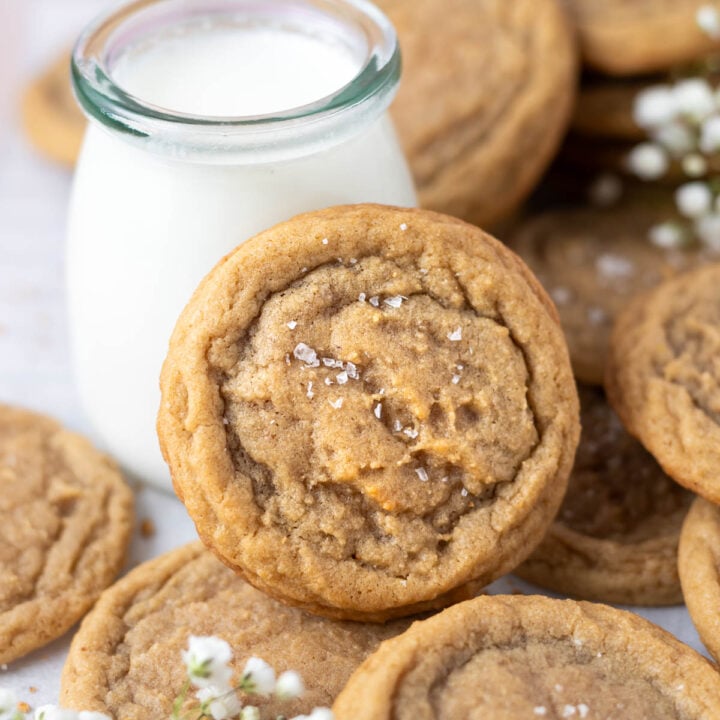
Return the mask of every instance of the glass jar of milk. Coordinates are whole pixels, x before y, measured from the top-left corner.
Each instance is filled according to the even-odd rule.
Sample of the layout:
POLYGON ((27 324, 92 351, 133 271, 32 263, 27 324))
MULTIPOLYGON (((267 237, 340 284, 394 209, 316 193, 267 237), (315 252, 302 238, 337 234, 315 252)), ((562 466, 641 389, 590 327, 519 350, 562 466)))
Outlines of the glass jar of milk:
POLYGON ((76 375, 83 404, 100 439, 127 469, 157 486, 170 489, 170 480, 158 447, 154 421, 159 403, 158 377, 175 321, 200 280, 222 256, 254 234, 300 212, 338 204, 370 201, 407 206, 417 203, 412 180, 386 111, 399 82, 400 58, 395 33, 387 18, 370 2, 358 0, 139 0, 94 23, 80 38, 73 55, 73 81, 77 98, 91 121, 79 161, 71 204, 67 264, 70 324, 76 375))

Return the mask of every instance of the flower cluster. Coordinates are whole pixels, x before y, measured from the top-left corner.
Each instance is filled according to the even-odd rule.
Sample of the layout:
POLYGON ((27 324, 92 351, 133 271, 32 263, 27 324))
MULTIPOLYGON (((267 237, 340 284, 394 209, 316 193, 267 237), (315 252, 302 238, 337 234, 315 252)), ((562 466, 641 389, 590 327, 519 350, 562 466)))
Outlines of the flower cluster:
MULTIPOLYGON (((34 720, 112 720, 109 716, 103 713, 90 711, 84 711, 78 712, 61 708, 54 705, 45 705, 36 709, 34 713, 34 720)), ((27 714, 19 709, 22 705, 13 691, 0 687, 0 720, 26 720, 27 714)))
MULTIPOLYGON (((714 88, 705 77, 689 77, 672 83, 652 86, 637 95, 634 106, 634 121, 649 135, 649 140, 636 146, 628 156, 628 167, 638 177, 647 181, 657 180, 667 174, 673 163, 678 164, 687 179, 677 189, 675 195, 676 205, 681 218, 674 222, 665 222, 650 229, 650 240, 663 248, 683 247, 695 239, 714 250, 720 251, 720 177, 716 173, 717 165, 713 164, 720 152, 720 88, 714 88)), ((720 39, 720 9, 707 4, 699 9, 697 15, 698 26, 715 39, 720 39)))
MULTIPOLYGON (((304 691, 303 682, 299 674, 293 671, 287 671, 277 676, 273 668, 260 658, 250 657, 237 684, 232 682, 233 670, 228 666, 233 654, 228 643, 219 638, 190 636, 187 650, 182 651, 182 658, 186 667, 187 679, 173 703, 172 720, 262 720, 259 707, 252 705, 243 705, 238 693, 248 696, 274 697, 283 702, 303 696, 304 691), (196 690, 194 700, 187 699, 192 686, 196 690)), ((76 712, 53 705, 45 705, 35 709, 34 720, 112 720, 108 715, 99 712, 87 711, 76 712)), ((0 688, 0 720, 28 720, 28 716, 20 709, 23 705, 11 690, 0 688)), ((315 709, 308 715, 299 715, 289 720, 334 720, 331 709, 320 707, 315 709)), ((284 716, 278 716, 276 720, 285 720, 284 716)))
MULTIPOLYGON (((178 720, 261 720, 260 709, 254 705, 243 705, 237 693, 249 696, 256 695, 266 697, 273 695, 280 700, 290 700, 303 696, 304 687, 301 677, 295 671, 287 671, 277 676, 273 668, 260 658, 252 657, 247 661, 238 683, 232 683, 232 671, 228 664, 232 658, 232 651, 228 643, 218 638, 190 636, 188 648, 182 654, 187 672, 187 681, 174 702, 172 718, 178 720), (191 686, 197 688, 195 695, 199 705, 186 710, 187 698, 191 686)), ((310 715, 297 716, 290 720, 333 720, 333 713, 328 708, 315 708, 310 715)))

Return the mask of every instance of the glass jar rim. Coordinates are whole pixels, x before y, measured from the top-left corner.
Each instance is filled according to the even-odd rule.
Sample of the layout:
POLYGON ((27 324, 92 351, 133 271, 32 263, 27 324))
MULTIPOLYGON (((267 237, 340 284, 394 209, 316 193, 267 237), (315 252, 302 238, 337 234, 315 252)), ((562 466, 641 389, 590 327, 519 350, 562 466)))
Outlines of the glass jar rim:
POLYGON ((339 143, 381 115, 393 99, 400 79, 401 55, 394 27, 386 16, 369 0, 265 0, 260 4, 255 0, 217 0, 200 4, 194 13, 185 0, 134 0, 101 16, 85 29, 77 41, 72 54, 71 75, 75 97, 88 117, 130 141, 161 153, 190 158, 197 155, 235 161, 239 159, 259 161, 310 154, 320 145, 339 143), (361 31, 367 41, 367 52, 355 75, 349 82, 332 93, 302 106, 268 114, 231 117, 194 115, 157 106, 126 91, 113 80, 108 60, 119 51, 115 45, 130 46, 133 34, 119 31, 151 10, 169 11, 180 3, 193 19, 210 16, 225 17, 272 9, 311 9, 361 31))

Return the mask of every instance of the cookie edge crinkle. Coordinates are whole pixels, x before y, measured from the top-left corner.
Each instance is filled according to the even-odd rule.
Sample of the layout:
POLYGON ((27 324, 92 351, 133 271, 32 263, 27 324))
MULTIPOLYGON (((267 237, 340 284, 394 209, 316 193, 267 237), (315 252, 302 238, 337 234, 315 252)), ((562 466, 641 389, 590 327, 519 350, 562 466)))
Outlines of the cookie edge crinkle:
MULTIPOLYGON (((163 453, 171 471, 176 492, 185 504, 203 540, 222 560, 260 590, 284 602, 321 615, 342 619, 380 621, 421 611, 469 597, 487 583, 518 565, 541 539, 562 501, 579 436, 578 399, 556 310, 535 277, 515 254, 476 227, 434 212, 373 205, 357 205, 331 208, 301 215, 256 236, 226 256, 202 282, 178 320, 161 376, 162 401, 158 417, 158 432, 163 453), (397 578, 381 582, 374 577, 371 589, 360 597, 351 597, 353 582, 366 570, 351 568, 358 576, 344 575, 348 582, 331 584, 323 573, 307 573, 306 566, 315 569, 315 558, 301 558, 306 564, 298 576, 277 575, 286 541, 279 537, 262 568, 250 567, 243 555, 242 538, 254 538, 259 529, 257 518, 243 517, 243 509, 253 504, 252 488, 233 482, 234 469, 226 446, 222 398, 212 378, 208 357, 209 343, 228 336, 222 329, 222 319, 238 304, 246 315, 245 327, 259 314, 265 299, 303 275, 302 268, 312 269, 344 257, 419 255, 429 247, 437 249, 439 238, 457 253, 467 253, 513 279, 507 303, 519 308, 522 289, 523 329, 528 329, 527 313, 532 313, 534 339, 532 367, 548 374, 544 385, 530 376, 530 392, 544 407, 533 407, 536 419, 546 429, 536 450, 521 470, 529 479, 516 493, 516 504, 503 498, 494 505, 492 517, 506 531, 501 554, 488 553, 479 560, 473 555, 472 571, 452 569, 460 578, 442 579, 445 584, 424 594, 397 578), (289 238, 300 244, 300 253, 288 253, 289 238)), ((287 556, 283 561, 297 568, 298 558, 287 556)), ((493 521, 492 534, 499 534, 493 521)))
POLYGON ((63 539, 67 541, 67 546, 80 554, 73 560, 71 571, 62 558, 50 558, 45 571, 52 570, 52 564, 57 563, 58 581, 56 587, 44 580, 44 594, 26 600, 0 615, 0 662, 5 663, 15 660, 61 636, 87 613, 105 588, 111 584, 125 564, 135 519, 133 494, 114 461, 94 447, 87 438, 66 429, 54 419, 33 411, 1 405, 0 416, 6 416, 11 423, 13 415, 23 422, 30 424, 44 424, 50 438, 63 454, 71 466, 80 462, 92 466, 93 482, 103 482, 108 486, 107 511, 107 525, 98 531, 98 537, 87 543, 84 538, 84 530, 73 530, 73 526, 81 526, 93 522, 93 518, 87 517, 64 519, 63 539))
MULTIPOLYGON (((449 608, 431 618, 414 623, 408 631, 387 641, 357 669, 333 705, 336 720, 389 720, 396 717, 394 703, 406 673, 434 647, 455 648, 466 655, 468 643, 482 649, 482 644, 490 642, 499 647, 533 638, 545 643, 552 639, 606 654, 613 652, 623 657, 653 684, 673 696, 684 717, 718 717, 717 702, 720 695, 720 676, 707 660, 661 628, 632 613, 604 605, 579 601, 551 599, 543 596, 481 596, 449 608), (692 682, 679 683, 678 678, 692 678, 692 682)), ((413 687, 413 694, 422 694, 423 688, 413 687)))
POLYGON ((667 474, 677 482, 712 502, 720 503, 720 475, 716 472, 720 464, 720 444, 711 442, 712 434, 720 441, 720 427, 713 425, 683 386, 658 375, 656 369, 657 364, 670 362, 673 356, 666 340, 664 326, 671 316, 677 302, 685 303, 692 288, 700 284, 705 275, 715 275, 720 282, 720 263, 714 263, 681 274, 632 299, 616 320, 612 333, 605 378, 605 387, 609 401, 629 432, 638 439, 655 458, 667 474))

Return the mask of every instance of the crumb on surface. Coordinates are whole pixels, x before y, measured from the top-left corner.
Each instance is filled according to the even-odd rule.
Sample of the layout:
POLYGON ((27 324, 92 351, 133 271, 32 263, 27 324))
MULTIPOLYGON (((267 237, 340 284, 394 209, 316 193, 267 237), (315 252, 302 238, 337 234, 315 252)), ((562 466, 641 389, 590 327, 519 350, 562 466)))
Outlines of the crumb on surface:
POLYGON ((156 533, 156 528, 154 522, 149 518, 144 518, 140 524, 140 535, 144 538, 148 538, 153 537, 156 533))

